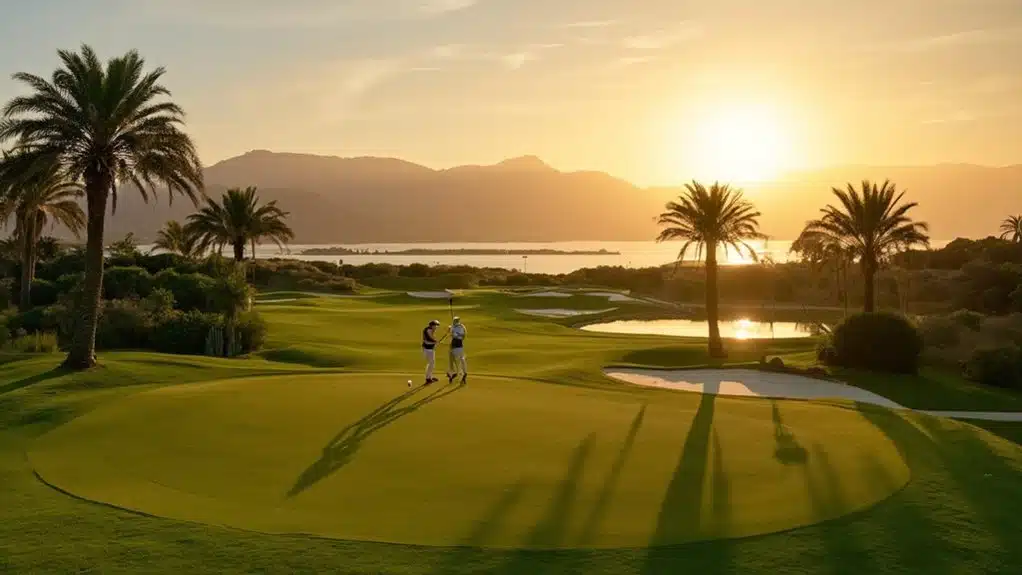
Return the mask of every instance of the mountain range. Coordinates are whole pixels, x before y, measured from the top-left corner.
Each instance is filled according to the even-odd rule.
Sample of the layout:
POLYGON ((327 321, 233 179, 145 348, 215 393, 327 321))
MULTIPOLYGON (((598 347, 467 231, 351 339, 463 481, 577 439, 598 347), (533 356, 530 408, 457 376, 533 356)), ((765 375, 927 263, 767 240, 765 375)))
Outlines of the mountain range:
MULTIPOLYGON (((347 158, 254 151, 209 166, 205 171, 207 194, 214 198, 230 187, 256 186, 263 201, 275 200, 289 213, 297 244, 449 242, 613 241, 650 240, 658 233, 654 218, 679 190, 667 187, 641 187, 599 171, 563 172, 530 155, 487 166, 469 165, 436 170, 399 159, 371 157, 347 158)), ((789 174, 776 183, 744 187, 747 195, 762 213, 761 228, 774 239, 790 239, 832 198, 829 188, 864 179, 891 180, 907 191, 906 199, 920 203, 913 215, 930 223, 934 239, 993 235, 1003 217, 1022 212, 1022 165, 1006 167, 943 164, 934 166, 902 167, 853 166, 789 174)), ((169 207, 165 194, 145 205, 130 189, 121 189, 116 213, 107 221, 107 237, 113 239, 132 231, 143 242, 151 240, 166 220, 183 220, 196 209, 186 198, 176 198, 169 207)))

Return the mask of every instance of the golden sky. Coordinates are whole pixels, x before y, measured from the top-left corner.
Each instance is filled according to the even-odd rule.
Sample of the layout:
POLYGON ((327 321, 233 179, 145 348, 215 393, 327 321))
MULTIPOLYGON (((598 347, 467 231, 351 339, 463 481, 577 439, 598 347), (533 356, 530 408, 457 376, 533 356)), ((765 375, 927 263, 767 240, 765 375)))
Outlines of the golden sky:
POLYGON ((600 169, 642 184, 666 184, 694 178, 767 179, 780 170, 844 164, 1022 163, 1022 0, 327 0, 35 0, 0 0, 0 38, 18 49, 0 52, 0 100, 17 93, 10 72, 48 73, 56 65, 55 50, 88 42, 107 55, 137 47, 151 63, 168 67, 166 82, 190 115, 190 129, 207 164, 254 149, 350 156, 391 155, 437 168, 469 163, 494 163, 508 157, 532 154, 561 169, 600 169))

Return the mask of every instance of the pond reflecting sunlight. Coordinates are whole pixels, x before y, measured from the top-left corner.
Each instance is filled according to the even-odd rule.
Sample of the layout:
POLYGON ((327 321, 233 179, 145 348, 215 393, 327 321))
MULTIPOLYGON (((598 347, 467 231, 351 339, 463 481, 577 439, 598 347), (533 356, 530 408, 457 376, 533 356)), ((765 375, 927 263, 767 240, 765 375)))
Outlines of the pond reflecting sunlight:
MULTIPOLYGON (((708 337, 708 323, 703 321, 676 319, 664 319, 660 320, 625 320, 587 325, 580 329, 603 333, 645 335, 662 335, 680 337, 708 337)), ((791 322, 761 322, 743 319, 718 322, 722 338, 739 339, 804 338, 813 335, 813 325, 791 322)))

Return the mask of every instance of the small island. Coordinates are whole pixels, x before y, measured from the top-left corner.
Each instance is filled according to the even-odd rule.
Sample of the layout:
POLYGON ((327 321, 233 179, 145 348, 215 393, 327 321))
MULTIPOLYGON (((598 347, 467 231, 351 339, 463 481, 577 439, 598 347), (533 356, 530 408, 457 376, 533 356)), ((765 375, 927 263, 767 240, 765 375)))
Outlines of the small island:
POLYGON ((497 255, 520 256, 620 256, 620 252, 603 249, 571 251, 548 249, 441 249, 416 248, 396 251, 361 249, 356 249, 334 246, 335 247, 309 248, 300 251, 301 255, 335 256, 356 255, 429 256, 474 256, 497 255))

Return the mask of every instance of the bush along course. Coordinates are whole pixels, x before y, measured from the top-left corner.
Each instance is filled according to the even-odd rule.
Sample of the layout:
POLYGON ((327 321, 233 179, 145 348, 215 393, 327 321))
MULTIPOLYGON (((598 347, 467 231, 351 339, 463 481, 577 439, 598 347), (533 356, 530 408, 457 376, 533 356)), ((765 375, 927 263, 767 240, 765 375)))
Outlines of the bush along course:
MULTIPOLYGON (((247 310, 255 290, 246 282, 246 267, 234 267, 216 258, 196 261, 166 254, 150 255, 124 253, 110 259, 104 272, 103 297, 97 332, 97 350, 148 349, 167 353, 230 356, 246 354, 259 349, 266 337, 266 325, 256 312, 247 310)), ((69 344, 75 307, 82 279, 80 252, 71 251, 39 264, 38 278, 33 283, 32 308, 16 313, 10 310, 0 317, 0 346, 37 351, 49 351, 69 344)), ((322 272, 316 267, 291 266, 292 273, 304 272, 314 277, 322 272)), ((2 287, 10 292, 8 280, 2 287)))

